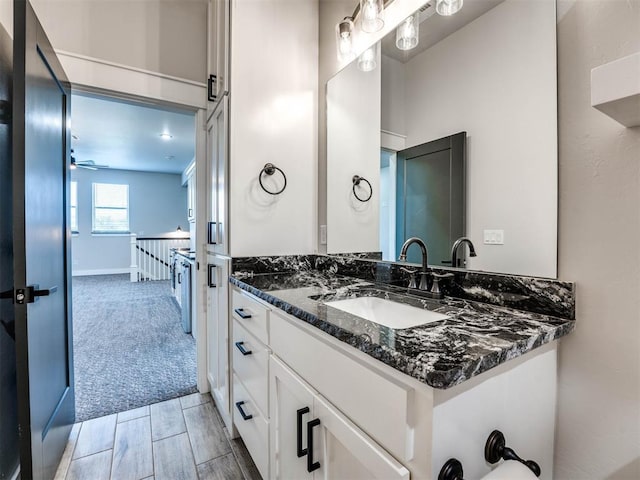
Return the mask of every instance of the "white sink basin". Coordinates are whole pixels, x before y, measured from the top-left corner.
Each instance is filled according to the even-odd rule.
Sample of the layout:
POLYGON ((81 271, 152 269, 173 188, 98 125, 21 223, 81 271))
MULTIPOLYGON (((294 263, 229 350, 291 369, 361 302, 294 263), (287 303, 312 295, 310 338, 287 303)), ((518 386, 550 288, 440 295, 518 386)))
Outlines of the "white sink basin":
POLYGON ((363 318, 370 321, 395 329, 402 329, 409 328, 449 318, 447 315, 408 305, 376 297, 359 297, 359 298, 340 300, 325 302, 325 304, 332 307, 363 318))

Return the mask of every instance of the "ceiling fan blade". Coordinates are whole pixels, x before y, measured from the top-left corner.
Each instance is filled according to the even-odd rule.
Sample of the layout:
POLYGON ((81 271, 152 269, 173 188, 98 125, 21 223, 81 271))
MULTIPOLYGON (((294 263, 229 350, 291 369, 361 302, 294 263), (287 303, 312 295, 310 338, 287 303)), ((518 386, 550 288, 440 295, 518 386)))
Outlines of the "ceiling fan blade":
POLYGON ((96 166, 86 165, 79 163, 75 165, 77 166, 75 167, 82 168, 95 171, 99 169, 96 166))
POLYGON ((98 169, 103 168, 111 168, 107 165, 96 164, 92 161, 79 161, 81 162, 76 162, 76 165, 88 168, 98 169))

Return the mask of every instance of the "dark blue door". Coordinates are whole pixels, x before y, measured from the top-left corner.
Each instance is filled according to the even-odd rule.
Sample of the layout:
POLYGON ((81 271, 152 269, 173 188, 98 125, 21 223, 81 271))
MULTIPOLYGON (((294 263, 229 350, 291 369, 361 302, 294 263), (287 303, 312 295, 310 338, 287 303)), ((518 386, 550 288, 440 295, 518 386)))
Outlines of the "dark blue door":
POLYGON ((70 110, 70 89, 68 80, 30 4, 25 0, 15 0, 14 8, 13 168, 14 289, 17 383, 21 470, 21 478, 53 479, 74 419, 74 391, 73 387, 70 276, 69 179, 70 135, 68 123, 70 110))

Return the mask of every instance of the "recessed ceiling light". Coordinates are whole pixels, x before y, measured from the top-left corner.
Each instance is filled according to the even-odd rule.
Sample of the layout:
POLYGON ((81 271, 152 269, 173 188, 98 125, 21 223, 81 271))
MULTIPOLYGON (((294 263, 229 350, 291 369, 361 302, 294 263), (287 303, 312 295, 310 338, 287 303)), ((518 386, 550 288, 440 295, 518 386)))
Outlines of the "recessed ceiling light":
POLYGON ((162 133, 159 135, 162 139, 167 140, 171 139, 173 136, 171 134, 167 133, 162 133))

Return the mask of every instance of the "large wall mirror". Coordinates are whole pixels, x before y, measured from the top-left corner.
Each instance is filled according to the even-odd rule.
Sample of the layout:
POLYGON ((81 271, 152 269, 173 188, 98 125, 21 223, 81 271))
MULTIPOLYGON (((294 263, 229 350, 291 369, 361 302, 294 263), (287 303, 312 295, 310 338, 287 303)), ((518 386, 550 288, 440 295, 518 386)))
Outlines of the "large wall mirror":
MULTIPOLYGON (((429 247, 429 264, 451 267, 451 248, 458 237, 467 237, 473 242, 477 256, 471 257, 466 245, 461 246, 458 267, 474 270, 555 278, 557 274, 557 161, 556 0, 465 0, 462 9, 450 17, 437 14, 434 0, 417 11, 419 28, 418 45, 408 50, 398 49, 397 28, 371 49, 367 63, 357 58, 327 83, 327 253, 336 254, 381 252, 383 260, 396 261, 404 239, 419 235, 429 247)), ((420 262, 419 251, 410 251, 409 261, 420 262)))

